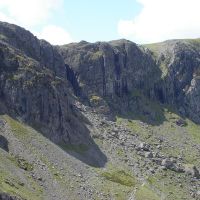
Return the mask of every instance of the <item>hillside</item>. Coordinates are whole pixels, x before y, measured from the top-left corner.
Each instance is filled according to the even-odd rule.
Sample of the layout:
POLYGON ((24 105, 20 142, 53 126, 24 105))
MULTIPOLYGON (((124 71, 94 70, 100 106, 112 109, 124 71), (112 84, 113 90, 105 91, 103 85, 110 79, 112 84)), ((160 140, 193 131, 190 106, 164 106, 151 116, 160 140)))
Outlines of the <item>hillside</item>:
POLYGON ((161 43, 141 46, 126 40, 91 43, 83 41, 62 46, 54 46, 43 40, 39 40, 29 32, 19 26, 1 22, 0 27, 0 157, 0 199, 38 200, 42 199, 55 200, 96 199, 137 200, 179 200, 200 199, 200 130, 200 45, 199 40, 174 40, 161 43))

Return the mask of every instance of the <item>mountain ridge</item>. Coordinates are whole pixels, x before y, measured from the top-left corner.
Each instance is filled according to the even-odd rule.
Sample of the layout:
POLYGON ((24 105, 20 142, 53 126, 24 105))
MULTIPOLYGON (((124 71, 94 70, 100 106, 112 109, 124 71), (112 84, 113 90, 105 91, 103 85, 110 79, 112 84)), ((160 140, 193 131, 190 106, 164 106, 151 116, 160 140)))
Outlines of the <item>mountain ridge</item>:
POLYGON ((147 199, 151 200, 168 199, 199 199, 199 168, 200 136, 199 132, 200 112, 200 46, 193 41, 167 41, 163 43, 147 45, 138 45, 125 39, 106 42, 89 43, 84 41, 61 46, 54 46, 43 40, 39 40, 29 32, 15 25, 0 22, 0 29, 0 126, 0 157, 2 161, 0 165, 0 198, 17 198, 30 200, 41 199, 114 199, 118 200, 127 199, 147 199))

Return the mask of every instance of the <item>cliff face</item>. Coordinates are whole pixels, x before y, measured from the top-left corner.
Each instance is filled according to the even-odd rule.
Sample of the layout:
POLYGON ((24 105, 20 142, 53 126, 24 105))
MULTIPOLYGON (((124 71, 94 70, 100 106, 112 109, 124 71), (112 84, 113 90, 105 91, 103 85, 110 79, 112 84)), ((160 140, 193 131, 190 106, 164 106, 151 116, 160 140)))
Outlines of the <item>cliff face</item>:
POLYGON ((182 40, 167 41, 163 43, 143 46, 138 46, 130 41, 122 40, 105 43, 98 42, 100 43, 91 44, 83 41, 77 44, 72 44, 59 47, 59 50, 64 58, 67 68, 74 72, 74 77, 72 84, 76 83, 75 89, 79 88, 83 95, 87 96, 98 95, 102 97, 111 97, 114 101, 116 97, 122 97, 129 96, 134 93, 135 89, 141 91, 146 97, 177 108, 183 116, 187 116, 199 123, 200 122, 199 111, 199 84, 200 56, 199 54, 200 44, 198 40, 182 40))
POLYGON ((28 57, 33 59, 41 64, 41 66, 45 67, 51 70, 58 76, 60 76, 65 77, 66 73, 64 68, 64 64, 63 60, 59 54, 55 49, 55 47, 54 47, 47 42, 43 40, 38 40, 33 34, 26 30, 18 26, 13 25, 6 23, 1 23, 0 25, 1 41, 6 43, 10 45, 11 47, 19 50, 23 54, 27 56, 28 57))
POLYGON ((1 112, 9 114, 15 117, 19 117, 24 121, 32 125, 43 132, 46 136, 55 142, 70 142, 74 143, 87 140, 86 133, 86 129, 79 119, 79 115, 73 106, 73 99, 68 89, 70 89, 69 84, 66 78, 66 70, 64 62, 62 58, 55 48, 45 41, 40 41, 29 32, 19 27, 5 23, 1 23, 0 26, 1 39, 0 44, 0 72, 1 70, 0 86, 1 112))
POLYGON ((54 200, 95 199, 134 199, 138 200, 143 199, 155 200, 160 198, 172 200, 190 199, 194 200, 199 199, 200 177, 200 137, 199 133, 200 123, 200 40, 174 40, 161 43, 139 46, 132 42, 125 40, 106 42, 89 43, 84 41, 61 46, 54 46, 43 40, 39 40, 26 30, 15 25, 0 22, 0 199, 54 200))
POLYGON ((87 96, 94 95, 99 95, 103 97, 121 97, 125 96, 129 94, 133 91, 133 88, 137 88, 141 90, 147 90, 152 87, 159 77, 160 72, 151 56, 149 52, 139 48, 136 44, 126 40, 120 40, 118 41, 113 41, 108 43, 102 42, 95 43, 93 44, 85 42, 84 41, 77 44, 72 44, 59 47, 59 49, 64 59, 67 66, 74 71, 76 79, 83 94, 87 96))
POLYGON ((199 54, 200 46, 200 39, 194 40, 175 40, 163 42, 163 43, 147 45, 153 53, 153 56, 157 62, 157 66, 158 65, 162 71, 161 81, 158 87, 162 98, 164 103, 167 103, 177 107, 182 115, 189 117, 196 122, 200 122, 199 98, 200 98, 199 88, 200 66, 200 52, 199 54))
POLYGON ((77 142, 81 138, 84 140, 87 129, 82 122, 83 120, 74 107, 74 101, 73 94, 89 101, 95 97, 111 102, 119 104, 122 109, 131 110, 131 105, 135 105, 132 111, 138 106, 132 98, 139 91, 146 97, 165 104, 169 104, 176 108, 183 116, 187 116, 196 122, 200 123, 200 83, 199 79, 200 73, 200 53, 199 55, 200 43, 198 40, 178 40, 144 46, 139 46, 127 40, 122 40, 107 42, 99 42, 92 44, 84 41, 58 47, 54 47, 47 42, 36 38, 29 32, 17 26, 4 23, 0 23, 1 44, 0 53, 1 79, 0 83, 2 108, 6 112, 8 112, 39 128, 53 140, 59 142, 63 140, 67 142, 77 142))

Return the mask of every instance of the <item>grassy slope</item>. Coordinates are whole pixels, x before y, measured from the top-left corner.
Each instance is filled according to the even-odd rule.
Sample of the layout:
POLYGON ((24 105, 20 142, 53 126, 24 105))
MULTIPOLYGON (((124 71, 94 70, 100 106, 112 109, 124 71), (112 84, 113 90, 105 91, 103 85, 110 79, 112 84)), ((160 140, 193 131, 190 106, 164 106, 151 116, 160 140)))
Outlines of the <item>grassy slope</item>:
POLYGON ((158 43, 146 44, 142 46, 145 47, 149 49, 152 53, 156 61, 157 60, 158 60, 162 52, 163 53, 165 54, 165 58, 163 61, 161 58, 160 62, 159 67, 162 72, 162 78, 163 78, 167 75, 168 71, 168 67, 167 67, 170 62, 170 56, 171 58, 170 51, 168 53, 168 49, 172 47, 172 45, 176 43, 177 42, 181 42, 187 45, 191 48, 199 50, 200 46, 200 38, 196 38, 198 39, 185 39, 169 40, 162 42, 158 43))
POLYGON ((67 185, 60 175, 59 172, 51 161, 49 157, 40 149, 33 145, 31 142, 35 140, 37 146, 51 145, 52 151, 57 151, 56 146, 48 141, 45 137, 28 126, 6 115, 0 116, 0 118, 6 121, 8 125, 9 129, 5 134, 6 138, 8 133, 9 139, 14 140, 16 144, 13 143, 9 145, 10 152, 8 153, 0 149, 0 188, 2 192, 8 193, 12 195, 18 196, 28 200, 32 200, 47 199, 45 188, 41 186, 41 182, 33 176, 32 170, 34 173, 37 169, 37 164, 34 164, 34 159, 39 161, 43 163, 47 168, 48 174, 50 174, 49 181, 52 181, 50 177, 59 184, 61 188, 64 184, 66 189, 67 185), (24 157, 24 156, 31 159, 31 161, 28 161, 23 158, 21 163, 19 160, 22 159, 18 157, 24 157), (20 147, 14 147, 12 144, 22 146, 20 147))
MULTIPOLYGON (((135 193, 135 199, 138 200, 142 199, 153 200, 161 199, 162 196, 170 200, 180 200, 189 198, 188 193, 185 189, 189 183, 182 174, 178 175, 174 172, 170 171, 161 172, 153 176, 147 177, 147 182, 144 184, 135 178, 133 173, 129 171, 129 170, 124 163, 117 164, 113 161, 108 163, 105 169, 95 169, 92 167, 87 166, 87 170, 97 175, 91 176, 89 180, 93 186, 105 194, 106 199, 112 198, 118 200, 127 199, 137 186, 137 189, 135 193), (180 176, 182 187, 177 181, 176 176, 180 176)), ((167 156, 177 157, 181 154, 185 163, 188 164, 196 164, 199 168, 199 161, 200 157, 198 151, 193 146, 200 143, 199 125, 197 125, 188 119, 185 119, 188 125, 181 127, 176 125, 176 121, 181 117, 166 106, 158 104, 149 101, 143 97, 141 103, 150 109, 155 111, 158 115, 153 119, 158 121, 154 124, 148 124, 148 117, 135 116, 132 120, 128 120, 122 117, 118 118, 118 123, 125 124, 133 130, 133 132, 138 134, 140 138, 153 146, 156 145, 160 137, 164 138, 172 146, 162 146, 161 153, 167 156), (146 123, 141 123, 143 121, 146 123)), ((17 157, 0 150, 0 158, 2 162, 0 162, 0 187, 1 191, 20 196, 26 199, 44 199, 44 188, 31 176, 29 171, 25 171, 17 166, 17 157)), ((59 183, 60 187, 68 191, 78 187, 81 181, 77 179, 71 179, 70 165, 66 170, 67 177, 62 177, 60 171, 56 169, 55 163, 51 159, 38 149, 30 144, 31 140, 35 139, 36 143, 44 145, 49 143, 49 141, 41 135, 29 127, 7 116, 1 116, 0 118, 5 119, 9 125, 15 137, 32 152, 32 156, 37 156, 48 168, 49 172, 55 181, 59 183)), ((67 150, 74 151, 81 154, 86 148, 66 146, 67 150)), ((51 148, 54 153, 61 151, 56 145, 52 144, 51 148)), ((119 157, 123 157, 125 153, 122 149, 118 149, 117 153, 119 157)), ((69 196, 72 200, 74 197, 73 190, 69 196)), ((95 199, 99 199, 98 196, 93 195, 95 199)))
MULTIPOLYGON (((200 126, 188 119, 184 119, 186 123, 186 126, 179 127, 175 122, 182 118, 167 106, 158 103, 155 107, 155 102, 149 101, 143 97, 141 99, 141 104, 149 106, 149 110, 154 110, 158 115, 154 120, 158 120, 158 124, 148 124, 147 118, 142 117, 136 113, 136 117, 132 114, 127 122, 126 118, 119 117, 117 120, 119 124, 127 124, 128 127, 132 129, 134 133, 137 133, 140 138, 145 141, 152 146, 158 145, 158 138, 164 138, 165 141, 167 141, 168 145, 163 145, 160 151, 161 154, 167 157, 172 157, 176 158, 182 156, 184 164, 193 164, 200 167, 200 162, 199 164, 200 157, 198 149, 194 147, 200 143, 200 131, 199 133, 200 126), (141 123, 142 120, 145 123, 141 123)), ((136 193, 136 200, 144 199, 149 200, 154 200, 161 199, 161 195, 164 199, 175 200, 179 200, 191 198, 186 191, 187 185, 191 183, 181 174, 167 170, 167 171, 159 173, 147 178, 147 182, 144 186, 140 186, 136 193), (175 178, 179 175, 179 181, 175 178), (158 190, 161 193, 158 196, 158 190)))

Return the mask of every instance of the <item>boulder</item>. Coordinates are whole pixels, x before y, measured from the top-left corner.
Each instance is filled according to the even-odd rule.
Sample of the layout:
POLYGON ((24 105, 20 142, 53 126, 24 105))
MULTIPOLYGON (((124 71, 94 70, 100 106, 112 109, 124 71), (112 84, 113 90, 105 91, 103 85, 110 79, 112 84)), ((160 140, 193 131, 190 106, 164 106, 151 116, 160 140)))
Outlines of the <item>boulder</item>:
POLYGON ((139 147, 141 150, 148 151, 150 150, 150 145, 144 142, 140 143, 139 147))
POLYGON ((146 152, 145 154, 145 158, 153 158, 153 156, 152 152, 146 152))
POLYGON ((186 126, 187 125, 186 121, 182 119, 178 119, 176 122, 176 125, 180 126, 183 127, 181 126, 186 126))
POLYGON ((166 158, 162 160, 161 164, 164 168, 175 171, 176 172, 184 172, 183 166, 179 163, 176 163, 176 160, 168 158, 166 158))
POLYGON ((196 166, 192 165, 185 165, 184 168, 184 172, 187 174, 192 176, 193 177, 200 178, 200 174, 199 171, 196 166))
POLYGON ((174 167, 174 165, 173 161, 169 160, 171 159, 166 158, 162 160, 161 165, 167 168, 168 169, 170 169, 174 167))

